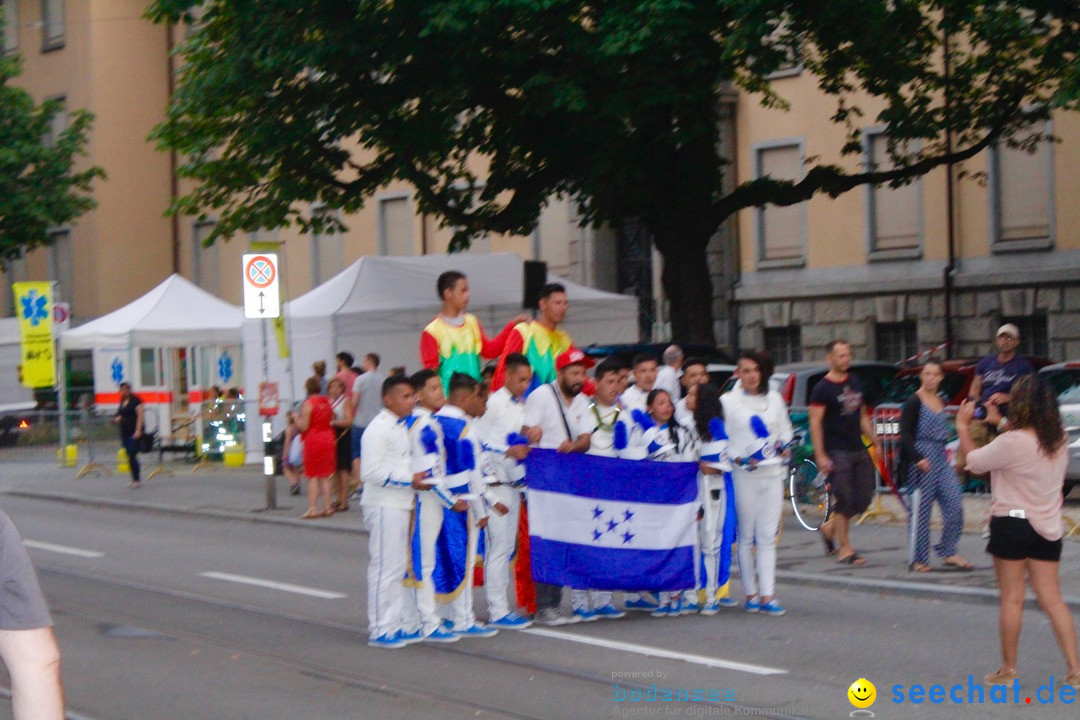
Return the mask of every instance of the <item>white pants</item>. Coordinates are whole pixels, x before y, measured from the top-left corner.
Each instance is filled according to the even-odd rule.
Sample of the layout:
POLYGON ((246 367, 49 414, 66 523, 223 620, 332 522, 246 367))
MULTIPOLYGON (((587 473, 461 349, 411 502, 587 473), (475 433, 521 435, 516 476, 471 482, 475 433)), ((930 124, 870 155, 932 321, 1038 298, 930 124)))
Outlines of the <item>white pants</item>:
POLYGON ((571 589, 570 596, 572 608, 575 610, 585 610, 594 609, 611 604, 612 598, 612 592, 608 591, 575 589, 571 589))
POLYGON ((705 476, 702 497, 703 516, 698 526, 700 539, 701 552, 704 557, 705 578, 698 578, 698 585, 705 590, 705 603, 715 602, 718 588, 719 561, 726 505, 724 477, 720 476, 705 476), (719 497, 714 499, 712 493, 719 489, 719 497))
POLYGON ((443 617, 451 622, 454 630, 463 630, 476 624, 473 603, 474 571, 478 541, 478 532, 476 528, 476 518, 475 511, 471 508, 467 512, 468 536, 465 576, 462 587, 458 595, 449 603, 441 606, 441 612, 443 617))
POLYGON ((411 510, 377 506, 362 506, 365 525, 369 532, 369 548, 370 558, 367 575, 367 593, 368 628, 371 637, 394 636, 402 626, 403 582, 406 566, 411 510))
POLYGON ((757 595, 773 597, 775 589, 776 563, 776 545, 780 524, 783 501, 783 477, 772 468, 765 467, 752 472, 736 469, 733 473, 735 500, 738 522, 738 557, 741 582, 748 597, 757 595))
POLYGON ((437 628, 440 621, 436 608, 435 591, 432 577, 435 565, 436 542, 442 527, 444 506, 431 492, 418 493, 417 500, 416 521, 420 528, 421 573, 417 580, 422 582, 421 587, 407 589, 403 613, 403 625, 408 632, 420 632, 426 636, 437 628))
POLYGON ((492 510, 486 531, 485 586, 490 620, 500 619, 510 612, 508 595, 510 580, 510 559, 516 546, 521 500, 521 491, 509 486, 494 486, 489 489, 499 502, 509 507, 509 512, 502 517, 492 510))

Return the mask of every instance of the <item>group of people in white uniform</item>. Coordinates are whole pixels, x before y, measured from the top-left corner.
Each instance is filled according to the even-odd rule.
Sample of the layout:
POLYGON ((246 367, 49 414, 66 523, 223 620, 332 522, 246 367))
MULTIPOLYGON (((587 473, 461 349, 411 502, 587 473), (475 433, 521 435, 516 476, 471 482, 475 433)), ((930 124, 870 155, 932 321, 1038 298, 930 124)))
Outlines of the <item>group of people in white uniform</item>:
POLYGON ((767 387, 772 368, 767 355, 743 351, 737 364, 738 385, 723 395, 709 382, 704 361, 691 359, 683 363, 678 395, 657 386, 658 362, 654 356, 640 354, 629 369, 614 359, 604 360, 587 376, 593 361, 573 346, 555 359, 556 379, 529 392, 533 374, 527 358, 517 353, 505 356, 505 385, 492 394, 476 379, 457 372, 446 382, 433 370, 388 379, 383 388, 384 409, 368 427, 362 438, 363 513, 369 533, 368 612, 371 647, 398 648, 417 642, 454 642, 464 637, 485 637, 538 623, 556 625, 622 617, 627 610, 645 611, 662 618, 694 613, 709 615, 739 605, 722 582, 721 551, 726 509, 733 494, 738 526, 738 559, 746 612, 781 615, 786 611, 775 597, 776 542, 780 524, 787 451, 794 433, 782 398, 767 387), (653 594, 626 588, 620 608, 608 589, 571 588, 569 612, 561 606, 562 588, 537 584, 538 610, 532 619, 513 611, 509 599, 511 560, 517 548, 519 515, 528 484, 523 462, 533 446, 641 461, 698 463, 700 564, 696 587, 653 594), (473 573, 480 531, 484 533, 484 582, 489 621, 478 622, 473 606, 473 573), (458 543, 464 565, 454 575, 439 534, 458 543))

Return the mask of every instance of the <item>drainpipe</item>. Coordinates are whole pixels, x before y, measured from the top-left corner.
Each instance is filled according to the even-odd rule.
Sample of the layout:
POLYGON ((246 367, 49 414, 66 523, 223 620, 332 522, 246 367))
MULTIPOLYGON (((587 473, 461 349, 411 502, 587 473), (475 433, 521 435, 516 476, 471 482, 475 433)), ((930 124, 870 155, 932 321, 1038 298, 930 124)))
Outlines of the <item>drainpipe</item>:
MULTIPOLYGON (((170 23, 166 28, 167 41, 168 101, 170 105, 175 91, 175 58, 173 53, 174 45, 173 36, 174 26, 170 23)), ((177 214, 173 213, 170 215, 171 225, 171 248, 172 272, 178 274, 180 270, 180 220, 177 214)), ((178 160, 175 149, 170 149, 169 154, 170 188, 170 206, 174 204, 179 196, 179 180, 177 172, 178 160)))

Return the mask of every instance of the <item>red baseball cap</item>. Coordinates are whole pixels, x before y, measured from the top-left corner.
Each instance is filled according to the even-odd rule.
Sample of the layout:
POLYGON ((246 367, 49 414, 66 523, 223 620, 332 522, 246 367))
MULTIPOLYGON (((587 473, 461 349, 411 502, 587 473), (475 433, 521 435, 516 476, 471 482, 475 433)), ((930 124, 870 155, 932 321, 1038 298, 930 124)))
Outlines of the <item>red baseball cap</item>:
POLYGON ((587 368, 593 367, 596 363, 581 350, 575 347, 570 347, 568 350, 558 355, 555 362, 556 370, 559 371, 571 365, 580 364, 587 368))

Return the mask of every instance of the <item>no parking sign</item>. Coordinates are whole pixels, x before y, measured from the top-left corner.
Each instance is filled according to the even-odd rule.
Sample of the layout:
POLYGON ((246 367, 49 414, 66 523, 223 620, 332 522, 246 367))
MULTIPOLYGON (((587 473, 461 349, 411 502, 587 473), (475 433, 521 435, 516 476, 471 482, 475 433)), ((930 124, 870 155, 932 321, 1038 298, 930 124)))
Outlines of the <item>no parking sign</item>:
POLYGON ((277 266, 277 255, 273 253, 250 253, 242 255, 245 318, 275 318, 280 316, 279 281, 277 266))

